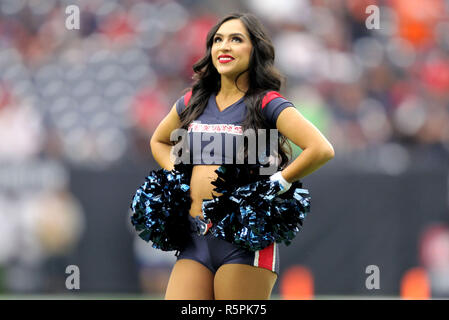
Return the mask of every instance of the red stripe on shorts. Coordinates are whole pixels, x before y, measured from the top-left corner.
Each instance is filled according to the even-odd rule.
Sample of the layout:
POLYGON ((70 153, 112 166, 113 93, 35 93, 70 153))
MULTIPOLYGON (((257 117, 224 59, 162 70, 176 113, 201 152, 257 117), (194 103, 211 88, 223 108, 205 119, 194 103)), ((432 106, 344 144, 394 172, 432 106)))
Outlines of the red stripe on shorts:
POLYGON ((273 271, 273 267, 274 249, 274 242, 267 247, 259 251, 259 267, 265 268, 270 270, 273 271))

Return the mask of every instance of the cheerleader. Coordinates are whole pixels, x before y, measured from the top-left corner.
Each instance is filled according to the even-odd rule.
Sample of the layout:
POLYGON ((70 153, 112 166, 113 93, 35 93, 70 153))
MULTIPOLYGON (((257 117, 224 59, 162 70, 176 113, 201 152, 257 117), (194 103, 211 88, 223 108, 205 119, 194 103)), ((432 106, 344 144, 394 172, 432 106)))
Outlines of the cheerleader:
MULTIPOLYGON (((275 53, 272 43, 260 21, 254 15, 237 13, 226 16, 211 29, 207 36, 205 56, 193 66, 195 83, 173 106, 171 110, 158 126, 153 135, 150 143, 153 156, 162 168, 170 171, 175 168, 172 134, 176 129, 185 129, 190 144, 183 160, 192 166, 188 176, 190 206, 186 203, 188 214, 184 228, 188 228, 189 236, 177 254, 177 260, 172 270, 164 299, 268 299, 279 274, 279 251, 277 242, 257 247, 245 247, 230 239, 218 236, 220 232, 209 217, 205 217, 207 202, 212 203, 215 197, 223 196, 223 192, 219 192, 215 188, 220 166, 224 164, 236 164, 239 158, 235 139, 248 129, 276 129, 279 134, 276 143, 275 173, 266 176, 279 187, 276 196, 286 195, 293 183, 313 172, 335 156, 333 147, 314 125, 304 118, 294 105, 279 93, 282 77, 274 66, 275 53), (297 158, 290 162, 287 138, 303 150, 297 158), (214 144, 211 138, 219 142, 227 142, 214 144)), ((225 212, 227 208, 215 206, 216 210, 225 212)), ((258 156, 256 165, 261 163, 258 156)))

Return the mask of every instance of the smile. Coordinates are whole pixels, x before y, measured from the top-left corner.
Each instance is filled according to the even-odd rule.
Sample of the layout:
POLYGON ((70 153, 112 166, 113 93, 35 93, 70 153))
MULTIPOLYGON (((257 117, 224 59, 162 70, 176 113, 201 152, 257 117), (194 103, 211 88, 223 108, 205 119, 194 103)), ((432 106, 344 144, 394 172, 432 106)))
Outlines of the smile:
POLYGON ((230 56, 220 56, 218 59, 219 62, 222 63, 228 63, 232 61, 233 59, 234 61, 234 58, 230 56))

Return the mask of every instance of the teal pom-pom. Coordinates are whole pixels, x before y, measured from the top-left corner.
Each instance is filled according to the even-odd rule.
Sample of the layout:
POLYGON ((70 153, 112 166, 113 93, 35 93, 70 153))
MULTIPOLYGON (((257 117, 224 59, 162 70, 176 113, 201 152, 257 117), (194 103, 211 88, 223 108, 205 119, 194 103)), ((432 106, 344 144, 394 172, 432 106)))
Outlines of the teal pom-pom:
POLYGON ((289 245, 294 238, 301 229, 305 218, 310 211, 310 204, 311 198, 307 189, 302 188, 302 183, 298 181, 294 182, 289 190, 281 195, 277 195, 281 188, 277 181, 270 181, 269 177, 259 176, 242 167, 222 167, 216 170, 218 178, 212 183, 216 186, 214 190, 222 194, 210 200, 203 200, 202 210, 205 219, 210 219, 213 225, 210 231, 215 237, 226 240, 250 251, 260 250, 275 242, 289 245))
POLYGON ((153 247, 164 251, 181 250, 190 237, 189 232, 189 224, 187 216, 191 205, 190 186, 191 167, 184 164, 175 165, 173 170, 169 171, 164 169, 154 170, 145 178, 145 182, 137 190, 134 195, 130 206, 133 213, 131 217, 131 223, 139 233, 139 237, 148 242, 151 241, 153 247))

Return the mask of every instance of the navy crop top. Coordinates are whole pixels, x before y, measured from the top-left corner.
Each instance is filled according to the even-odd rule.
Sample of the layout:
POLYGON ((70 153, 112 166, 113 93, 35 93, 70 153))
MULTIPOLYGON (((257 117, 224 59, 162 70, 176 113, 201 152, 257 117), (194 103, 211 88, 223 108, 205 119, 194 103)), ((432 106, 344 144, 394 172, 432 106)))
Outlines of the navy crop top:
MULTIPOLYGON (((187 142, 186 151, 189 155, 182 158, 185 164, 188 160, 192 165, 201 164, 230 164, 243 163, 237 161, 237 146, 241 146, 237 141, 241 142, 242 137, 248 133, 243 133, 241 125, 246 116, 247 108, 243 97, 220 112, 216 102, 216 96, 213 92, 210 96, 206 107, 203 113, 189 125, 187 132, 187 142)), ((270 129, 276 129, 276 122, 280 112, 289 107, 295 106, 275 91, 271 91, 266 94, 262 101, 262 113, 269 126, 266 131, 267 143, 265 146, 265 156, 274 155, 269 145, 270 129)), ((187 93, 176 102, 176 109, 179 116, 189 102, 192 92, 187 93)), ((260 164, 259 157, 254 154, 255 163, 260 164)), ((277 134, 274 140, 277 146, 277 134)), ((266 158, 261 162, 266 164, 266 158)), ((257 152, 262 153, 259 149, 257 152)))

